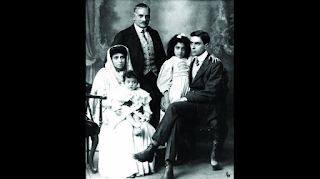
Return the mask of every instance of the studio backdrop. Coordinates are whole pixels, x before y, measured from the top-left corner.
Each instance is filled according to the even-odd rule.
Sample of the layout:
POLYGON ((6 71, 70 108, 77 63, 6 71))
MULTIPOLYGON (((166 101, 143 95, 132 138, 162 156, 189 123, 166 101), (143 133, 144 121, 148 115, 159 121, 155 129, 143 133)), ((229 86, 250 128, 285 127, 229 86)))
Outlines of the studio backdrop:
POLYGON ((145 0, 86 0, 86 82, 92 83, 95 76, 99 69, 103 67, 102 61, 105 57, 106 53, 112 42, 116 33, 132 25, 133 23, 132 16, 133 10, 135 5, 142 2, 148 5, 151 9, 149 26, 157 30, 161 38, 165 49, 170 38, 176 34, 183 33, 190 37, 191 32, 197 30, 203 30, 209 33, 211 40, 208 52, 213 54, 222 60, 224 67, 228 70, 229 80, 228 86, 229 92, 227 100, 228 110, 228 118, 233 118, 233 100, 234 88, 233 84, 234 78, 234 40, 233 36, 234 28, 234 0, 145 0))

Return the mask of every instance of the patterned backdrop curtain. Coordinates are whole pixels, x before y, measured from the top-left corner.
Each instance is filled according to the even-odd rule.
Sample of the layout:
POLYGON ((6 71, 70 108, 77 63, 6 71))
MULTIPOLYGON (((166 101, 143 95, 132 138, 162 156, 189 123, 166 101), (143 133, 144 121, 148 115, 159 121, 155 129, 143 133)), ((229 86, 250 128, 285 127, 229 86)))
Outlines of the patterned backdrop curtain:
POLYGON ((103 60, 107 51, 115 35, 120 31, 132 25, 132 14, 134 6, 139 3, 143 2, 149 5, 151 9, 151 15, 150 26, 158 31, 165 49, 167 48, 167 44, 173 35, 180 33, 189 34, 193 31, 202 29, 208 32, 211 40, 208 52, 212 53, 218 57, 223 61, 224 67, 228 70, 229 78, 228 86, 230 90, 227 99, 229 116, 233 118, 234 65, 234 0, 180 0, 167 0, 163 1, 149 0, 86 0, 86 82, 92 83, 96 74, 103 66, 103 60))
POLYGON ((174 34, 181 33, 190 34, 192 31, 201 29, 207 31, 210 35, 211 41, 209 50, 223 61, 230 75, 230 85, 232 85, 233 77, 233 64, 234 46, 233 33, 234 29, 233 18, 233 0, 205 0, 201 1, 193 0, 187 0, 183 1, 179 0, 162 1, 140 0, 87 0, 86 13, 86 63, 87 61, 86 81, 91 84, 97 72, 103 66, 102 61, 108 48, 117 32, 132 25, 132 14, 133 8, 137 3, 142 2, 146 3, 152 8, 151 13, 152 17, 150 22, 150 26, 158 30, 165 48, 167 47, 167 43, 174 34))

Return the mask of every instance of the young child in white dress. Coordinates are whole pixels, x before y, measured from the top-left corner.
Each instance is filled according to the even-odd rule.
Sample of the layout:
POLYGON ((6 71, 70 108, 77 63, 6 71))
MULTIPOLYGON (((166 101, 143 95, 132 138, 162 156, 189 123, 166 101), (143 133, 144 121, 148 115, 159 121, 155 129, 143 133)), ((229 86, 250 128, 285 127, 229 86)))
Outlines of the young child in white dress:
POLYGON ((172 103, 184 96, 185 96, 189 89, 189 66, 187 60, 190 54, 191 49, 190 48, 190 42, 188 38, 183 34, 178 34, 171 38, 168 44, 167 53, 167 60, 163 64, 160 70, 157 81, 157 85, 160 91, 164 97, 164 104, 162 109, 160 112, 160 122, 162 118, 167 107, 172 103))
MULTIPOLYGON (((113 120, 106 121, 111 128, 115 131, 117 131, 117 126, 126 120, 133 128, 133 138, 134 152, 140 152, 146 148, 152 141, 152 137, 155 132, 155 128, 149 123, 152 113, 151 109, 149 104, 152 99, 149 93, 141 88, 138 82, 138 78, 135 72, 131 71, 126 71, 123 75, 123 85, 122 85, 114 90, 110 91, 109 95, 106 101, 106 104, 109 112, 108 114, 108 118, 113 120)), ((155 159, 150 162, 142 162, 136 161, 136 166, 139 172, 130 177, 143 176, 147 174, 155 173, 155 159)))
POLYGON ((123 85, 118 88, 110 93, 109 97, 106 102, 108 107, 113 111, 115 115, 113 117, 117 118, 116 123, 112 124, 116 130, 117 125, 123 120, 127 120, 134 128, 134 134, 139 136, 142 132, 142 126, 141 122, 147 122, 150 120, 152 112, 149 104, 151 100, 150 94, 146 91, 140 88, 138 83, 137 76, 133 71, 128 71, 123 74, 123 85))

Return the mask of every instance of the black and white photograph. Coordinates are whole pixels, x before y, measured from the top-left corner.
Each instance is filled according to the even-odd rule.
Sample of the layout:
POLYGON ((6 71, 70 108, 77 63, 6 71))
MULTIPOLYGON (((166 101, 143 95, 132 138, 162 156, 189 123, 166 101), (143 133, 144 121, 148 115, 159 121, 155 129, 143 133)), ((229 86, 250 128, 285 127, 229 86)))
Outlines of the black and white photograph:
POLYGON ((85 7, 85 70, 86 98, 85 125, 85 179, 124 179, 128 178, 149 179, 231 179, 235 178, 234 167, 234 0, 86 0, 85 7))

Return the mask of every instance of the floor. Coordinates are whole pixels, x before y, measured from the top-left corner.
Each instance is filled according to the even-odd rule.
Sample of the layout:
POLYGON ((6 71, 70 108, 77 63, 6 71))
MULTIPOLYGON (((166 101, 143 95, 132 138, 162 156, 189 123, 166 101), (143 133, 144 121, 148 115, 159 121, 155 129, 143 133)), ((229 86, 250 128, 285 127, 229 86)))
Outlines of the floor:
MULTIPOLYGON (((174 167, 174 175, 175 179, 233 179, 234 177, 234 133, 233 120, 228 121, 229 128, 228 135, 226 141, 224 145, 224 159, 221 163, 223 169, 218 171, 213 171, 210 164, 210 157, 211 147, 210 143, 197 143, 197 151, 194 158, 190 159, 186 162, 174 167)), ((161 154, 159 159, 156 158, 156 172, 150 175, 144 176, 136 177, 136 179, 160 179, 164 170, 163 163, 161 159, 161 154)), ((98 173, 93 174, 88 168, 86 172, 88 179, 103 179, 98 173)), ((95 166, 99 165, 98 164, 98 150, 95 154, 94 159, 95 166)))

